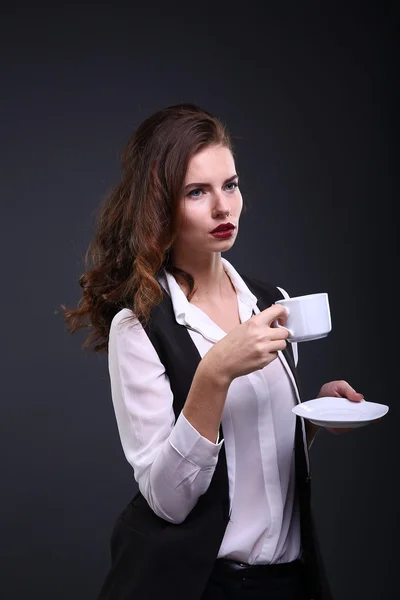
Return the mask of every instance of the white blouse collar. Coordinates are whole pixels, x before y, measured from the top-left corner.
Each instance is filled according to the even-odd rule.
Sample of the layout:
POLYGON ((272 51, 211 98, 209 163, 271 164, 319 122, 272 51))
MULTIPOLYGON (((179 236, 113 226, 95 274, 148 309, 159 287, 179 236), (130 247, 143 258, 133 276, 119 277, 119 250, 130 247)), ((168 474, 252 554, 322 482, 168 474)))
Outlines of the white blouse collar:
MULTIPOLYGON (((173 275, 165 271, 158 279, 171 298, 176 321, 180 324, 185 325, 198 331, 206 337, 215 341, 222 338, 224 333, 202 310, 189 302, 173 275)), ((239 310, 241 317, 249 318, 252 313, 253 309, 257 312, 256 307, 257 298, 249 289, 241 277, 231 264, 225 258, 221 258, 224 268, 231 280, 236 290, 238 298, 239 310)))

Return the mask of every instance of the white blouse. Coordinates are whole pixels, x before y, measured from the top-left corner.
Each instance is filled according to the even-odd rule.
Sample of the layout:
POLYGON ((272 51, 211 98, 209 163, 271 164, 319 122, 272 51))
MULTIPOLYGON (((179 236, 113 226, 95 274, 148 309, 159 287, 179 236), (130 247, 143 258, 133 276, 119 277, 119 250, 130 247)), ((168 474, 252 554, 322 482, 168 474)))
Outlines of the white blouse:
MULTIPOLYGON (((294 446, 296 417, 291 410, 298 400, 293 377, 282 353, 265 368, 235 379, 229 388, 222 418, 224 439, 215 444, 200 435, 181 413, 176 421, 173 410, 173 396, 165 369, 141 324, 129 309, 122 309, 112 320, 109 339, 109 368, 112 399, 122 446, 140 490, 154 512, 160 517, 174 523, 182 522, 208 488, 217 462, 220 449, 224 442, 227 461, 231 514, 218 555, 251 564, 289 562, 299 557, 301 552, 299 507, 295 495, 294 446)), ((166 273, 159 280, 171 297, 176 320, 187 327, 201 357, 219 340, 226 335, 202 310, 190 303, 172 275, 166 273)), ((240 319, 242 323, 259 311, 256 299, 232 265, 222 257, 223 265, 237 292, 240 319)))

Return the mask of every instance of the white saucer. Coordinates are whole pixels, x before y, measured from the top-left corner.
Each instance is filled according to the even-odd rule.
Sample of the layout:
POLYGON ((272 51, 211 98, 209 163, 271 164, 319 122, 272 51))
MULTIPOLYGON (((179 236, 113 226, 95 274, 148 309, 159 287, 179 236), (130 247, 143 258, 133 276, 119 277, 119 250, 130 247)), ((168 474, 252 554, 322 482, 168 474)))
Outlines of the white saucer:
POLYGON ((323 397, 304 402, 299 404, 292 409, 293 413, 309 420, 313 423, 322 427, 343 428, 351 428, 360 427, 380 418, 388 412, 389 407, 385 405, 366 401, 354 402, 345 398, 331 397, 323 397))

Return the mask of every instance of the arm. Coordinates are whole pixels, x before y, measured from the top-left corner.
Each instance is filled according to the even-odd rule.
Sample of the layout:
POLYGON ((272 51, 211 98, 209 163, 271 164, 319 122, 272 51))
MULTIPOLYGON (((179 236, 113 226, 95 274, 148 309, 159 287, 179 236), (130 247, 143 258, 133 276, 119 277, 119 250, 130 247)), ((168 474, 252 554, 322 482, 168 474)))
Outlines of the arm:
POLYGON ((193 379, 191 387, 182 412, 185 417, 202 436, 212 442, 218 438, 218 432, 227 395, 231 380, 222 375, 222 370, 216 361, 208 360, 207 353, 200 362, 193 379))
POLYGON ((219 453, 223 440, 216 444, 220 419, 228 388, 214 380, 213 374, 201 360, 194 378, 184 410, 175 422, 173 407, 173 397, 168 378, 156 352, 143 328, 136 319, 128 321, 124 318, 133 314, 127 309, 116 315, 111 326, 109 344, 109 369, 112 399, 122 445, 126 458, 132 467, 141 492, 155 513, 162 518, 175 523, 182 522, 208 488, 217 463, 219 453), (213 418, 201 419, 199 410, 204 410, 207 403, 217 408, 213 418))

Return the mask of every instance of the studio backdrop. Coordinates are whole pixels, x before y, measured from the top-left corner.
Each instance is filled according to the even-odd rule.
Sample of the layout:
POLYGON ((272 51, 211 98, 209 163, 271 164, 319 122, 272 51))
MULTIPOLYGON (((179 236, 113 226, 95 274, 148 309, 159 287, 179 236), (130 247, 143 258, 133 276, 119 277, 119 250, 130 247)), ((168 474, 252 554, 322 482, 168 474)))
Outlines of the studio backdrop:
POLYGON ((397 132, 395 73, 397 19, 377 2, 358 7, 347 2, 345 12, 329 3, 287 3, 232 6, 215 3, 142 5, 115 2, 102 5, 17 3, 2 10, 2 67, 2 351, 0 542, 0 597, 5 600, 94 600, 109 566, 109 540, 115 519, 137 489, 132 470, 123 456, 111 400, 107 356, 80 350, 88 331, 67 335, 61 315, 55 314, 62 303, 74 308, 80 298, 79 276, 84 272, 84 255, 94 231, 96 209, 108 190, 120 180, 120 152, 137 125, 153 111, 177 102, 195 102, 225 121, 233 137, 241 190, 249 209, 241 217, 239 238, 226 257, 238 271, 284 288, 292 295, 329 292, 333 328, 328 338, 299 345, 299 367, 304 399, 314 398, 325 381, 345 379, 370 401, 388 404, 391 410, 382 421, 336 437, 322 430, 311 449, 314 509, 323 555, 336 600, 369 600, 397 598, 398 497, 394 490, 398 469, 397 287, 394 144, 397 132))

